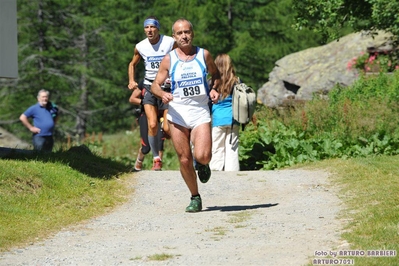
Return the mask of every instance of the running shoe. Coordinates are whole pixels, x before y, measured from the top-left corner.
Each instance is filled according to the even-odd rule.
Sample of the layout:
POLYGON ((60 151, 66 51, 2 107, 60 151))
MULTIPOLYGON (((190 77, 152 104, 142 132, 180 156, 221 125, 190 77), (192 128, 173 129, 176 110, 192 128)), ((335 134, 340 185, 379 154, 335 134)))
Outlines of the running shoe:
POLYGON ((211 176, 211 171, 208 164, 204 165, 201 164, 197 162, 196 165, 196 167, 198 171, 198 176, 201 182, 204 183, 208 182, 211 176))
POLYGON ((154 159, 152 170, 159 171, 163 170, 162 169, 162 162, 160 158, 155 158, 157 159, 154 159))
POLYGON ((137 158, 135 163, 134 170, 136 172, 141 171, 142 169, 142 167, 143 161, 142 161, 137 158))
POLYGON ((200 212, 202 209, 202 201, 200 196, 199 195, 197 196, 191 197, 191 200, 189 206, 186 207, 186 212, 200 212))

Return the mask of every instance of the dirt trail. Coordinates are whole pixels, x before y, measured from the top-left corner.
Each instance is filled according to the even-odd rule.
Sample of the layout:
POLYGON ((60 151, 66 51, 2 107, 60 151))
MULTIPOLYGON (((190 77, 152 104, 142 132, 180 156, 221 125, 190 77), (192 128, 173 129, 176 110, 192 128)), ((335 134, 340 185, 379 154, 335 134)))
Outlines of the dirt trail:
POLYGON ((339 233, 342 227, 340 222, 336 217, 341 207, 340 201, 329 184, 328 173, 320 171, 290 170, 274 171, 222 172, 213 172, 210 181, 206 184, 200 184, 200 191, 203 201, 203 211, 199 213, 185 213, 184 211, 189 202, 189 193, 178 171, 145 171, 133 174, 129 181, 135 190, 128 202, 107 215, 95 218, 77 226, 66 228, 47 240, 23 248, 0 254, 0 265, 201 265, 307 265, 316 250, 331 250, 340 245, 339 233), (172 256, 164 261, 152 260, 152 256, 162 254, 172 256))

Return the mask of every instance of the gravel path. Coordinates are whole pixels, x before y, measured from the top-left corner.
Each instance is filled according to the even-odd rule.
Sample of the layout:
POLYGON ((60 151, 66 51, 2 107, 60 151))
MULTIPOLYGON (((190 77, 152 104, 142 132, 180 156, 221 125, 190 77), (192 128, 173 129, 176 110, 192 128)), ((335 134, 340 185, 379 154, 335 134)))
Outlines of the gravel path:
POLYGON ((328 173, 320 171, 292 170, 273 171, 213 172, 210 181, 206 184, 200 184, 200 191, 203 201, 203 211, 199 213, 185 213, 184 211, 189 202, 189 193, 178 171, 146 171, 132 174, 129 183, 136 189, 128 202, 106 215, 92 219, 80 225, 66 228, 47 240, 33 244, 27 247, 0 254, 0 265, 201 265, 306 265, 313 258, 315 250, 332 250, 340 244, 341 223, 336 217, 342 206, 329 182, 328 173), (162 254, 171 256, 164 261, 154 260, 153 256, 162 254))

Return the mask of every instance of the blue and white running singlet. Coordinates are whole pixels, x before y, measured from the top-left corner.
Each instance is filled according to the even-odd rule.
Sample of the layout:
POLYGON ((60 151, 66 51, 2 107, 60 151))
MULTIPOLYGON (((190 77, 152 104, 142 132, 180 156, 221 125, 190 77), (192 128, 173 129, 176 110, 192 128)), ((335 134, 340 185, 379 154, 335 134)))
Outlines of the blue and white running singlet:
POLYGON ((173 100, 169 103, 168 120, 188 128, 193 128, 200 124, 210 122, 209 97, 209 87, 207 81, 207 70, 204 55, 204 49, 197 47, 197 53, 193 59, 187 61, 179 60, 176 50, 170 51, 170 69, 169 73, 171 81, 171 92, 173 96, 173 100))

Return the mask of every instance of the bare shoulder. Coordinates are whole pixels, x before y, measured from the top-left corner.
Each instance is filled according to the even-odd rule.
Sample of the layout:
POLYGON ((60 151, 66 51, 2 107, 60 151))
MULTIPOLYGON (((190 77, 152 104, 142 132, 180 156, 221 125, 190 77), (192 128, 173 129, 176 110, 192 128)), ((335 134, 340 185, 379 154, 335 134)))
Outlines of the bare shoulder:
POLYGON ((207 62, 212 62, 213 64, 213 59, 212 55, 208 50, 203 48, 204 56, 204 57, 207 62))
POLYGON ((170 53, 166 54, 163 58, 161 62, 161 65, 165 65, 165 63, 168 67, 170 63, 170 54, 168 54, 170 53))

